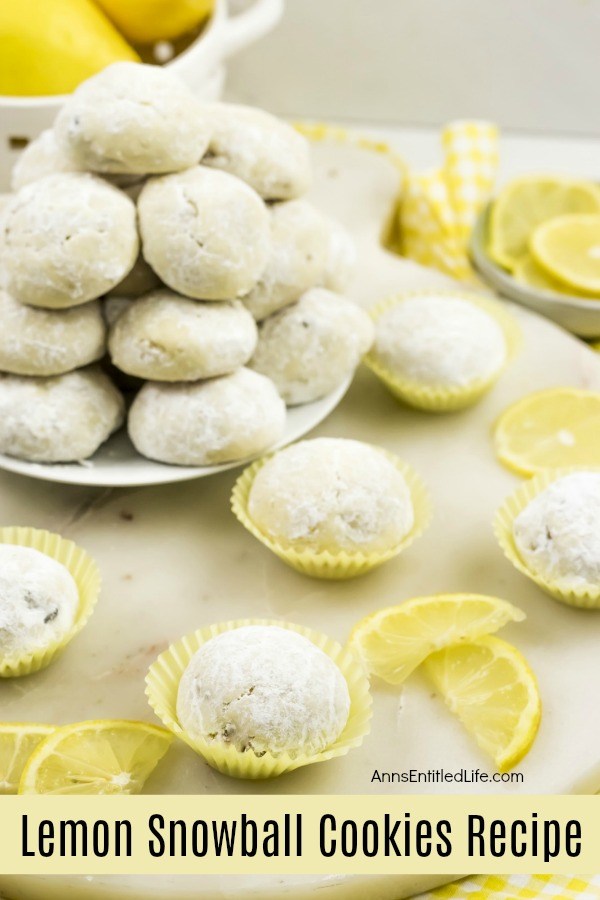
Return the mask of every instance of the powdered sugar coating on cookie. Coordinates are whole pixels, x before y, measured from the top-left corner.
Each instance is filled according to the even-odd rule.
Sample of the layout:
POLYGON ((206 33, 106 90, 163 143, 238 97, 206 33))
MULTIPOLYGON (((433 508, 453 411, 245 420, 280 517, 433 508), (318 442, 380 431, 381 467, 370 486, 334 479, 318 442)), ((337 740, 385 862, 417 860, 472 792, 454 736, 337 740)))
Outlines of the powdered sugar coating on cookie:
POLYGON ((164 68, 129 62, 117 62, 107 67, 81 84, 67 100, 58 115, 54 127, 58 145, 81 169, 102 173, 144 174, 180 171, 197 163, 206 151, 210 135, 209 120, 206 109, 182 80, 164 68))
POLYGON ((35 652, 59 641, 69 632, 74 623, 79 603, 79 595, 77 585, 68 570, 55 560, 35 549, 18 545, 0 544, 0 656, 5 660, 20 657, 35 652))
POLYGON ((324 396, 340 385, 355 369, 372 344, 374 332, 373 324, 367 313, 352 301, 321 288, 314 288, 302 295, 298 302, 280 311, 262 322, 259 329, 259 341, 249 366, 272 379, 288 406, 311 402, 324 396))
POLYGON ((202 466, 241 460, 265 451, 282 437, 285 424, 285 406, 270 379, 243 367, 232 374, 205 381, 172 384, 148 382, 135 398, 129 414, 129 434, 138 452, 147 457, 165 463, 202 466))
POLYGON ((354 440, 327 438, 319 438, 301 442, 279 451, 257 472, 249 494, 248 511, 253 522, 268 536, 298 549, 309 548, 315 551, 377 552, 392 549, 409 533, 414 523, 414 511, 409 489, 403 476, 383 452, 374 447, 354 440))
POLYGON ((0 289, 0 320, 2 324, 0 331, 0 371, 19 375, 38 376, 58 375, 86 365, 103 357, 106 347, 106 329, 99 301, 93 301, 70 309, 60 310, 49 310, 27 306, 18 302, 7 292, 0 289))
POLYGON ((578 588, 597 589, 600 585, 600 472, 583 471, 568 474, 554 481, 529 502, 516 518, 513 525, 514 538, 519 555, 530 569, 563 590, 578 588))
POLYGON ((270 251, 270 230, 267 209, 258 195, 242 181, 226 173, 197 166, 182 173, 150 179, 137 200, 144 257, 163 282, 177 292, 190 297, 207 300, 231 300, 242 296, 252 289, 265 269, 270 251))
POLYGON ((120 282, 133 266, 139 249, 135 206, 125 194, 93 175, 80 173, 63 173, 48 176, 24 187, 15 195, 3 216, 4 240, 1 259, 6 271, 8 291, 18 300, 31 305, 49 308, 64 308, 81 304, 97 298, 120 282))
POLYGON ((273 205, 270 210, 271 238, 271 248, 268 262, 257 284, 244 298, 244 303, 258 322, 294 302, 307 290, 323 281, 327 267, 330 233, 328 220, 314 207, 305 200, 293 200, 273 205))
POLYGON ((212 133, 207 154, 202 161, 205 165, 231 173, 252 186, 266 200, 281 200, 297 198, 307 191, 311 183, 310 151, 308 141, 287 123, 263 110, 231 104, 215 104, 210 107, 212 133))
POLYGON ((35 462, 71 462, 89 458, 123 421, 124 409, 123 399, 108 377, 96 365, 55 377, 41 378, 0 375, 0 453, 35 462))
POLYGON ((379 362, 397 376, 416 383, 433 387, 464 387, 478 381, 490 378, 502 368, 507 356, 506 342, 502 329, 492 316, 465 299, 441 295, 437 296, 424 295, 408 298, 394 305, 380 316, 376 324, 376 336, 373 352, 379 362))
POLYGON ((257 329, 253 318, 240 301, 204 303, 183 297, 165 289, 153 292, 136 300, 118 317, 111 329, 109 339, 109 349, 113 363, 124 372, 146 379, 171 382, 182 381, 194 381, 228 374, 246 363, 252 354, 257 342, 257 329))
POLYGON ((177 703, 177 713, 180 724, 194 739, 234 745, 239 752, 271 753, 276 756, 286 752, 293 757, 300 753, 316 754, 328 747, 340 736, 348 720, 350 705, 348 686, 340 670, 333 660, 307 638, 293 631, 276 626, 250 625, 224 632, 203 644, 191 660, 180 682, 177 703))

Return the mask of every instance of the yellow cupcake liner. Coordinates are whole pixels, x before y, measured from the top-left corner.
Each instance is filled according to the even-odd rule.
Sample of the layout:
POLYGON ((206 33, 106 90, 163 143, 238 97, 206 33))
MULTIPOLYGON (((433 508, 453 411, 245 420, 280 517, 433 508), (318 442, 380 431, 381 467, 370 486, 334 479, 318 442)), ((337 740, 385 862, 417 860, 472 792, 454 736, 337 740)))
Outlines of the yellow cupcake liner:
POLYGON ((423 533, 430 521, 432 512, 430 496, 422 480, 409 465, 381 447, 372 448, 383 453, 403 476, 409 489, 414 511, 414 524, 406 536, 398 543, 386 551, 361 552, 331 551, 316 551, 309 548, 299 549, 288 543, 273 538, 263 532, 253 521, 248 510, 249 495, 257 473, 274 454, 261 458, 245 469, 235 483, 231 498, 231 504, 234 514, 244 527, 284 562, 301 573, 311 577, 333 580, 343 580, 360 576, 390 560, 404 550, 423 533))
POLYGON ((574 587, 566 589, 529 568, 520 556, 514 539, 513 526, 516 518, 534 498, 553 482, 567 474, 579 471, 600 471, 597 467, 572 466, 543 472, 523 484, 506 499, 496 513, 493 524, 494 533, 498 542, 506 557, 515 568, 539 586, 543 591, 557 600, 573 607, 591 609, 600 609, 600 585, 593 589, 582 587, 574 587))
POLYGON ((372 700, 367 676, 361 664, 351 651, 323 634, 301 626, 278 620, 249 618, 215 624, 198 630, 186 636, 163 652, 149 669, 146 679, 146 693, 151 707, 165 726, 203 758, 208 764, 222 773, 236 778, 255 779, 272 778, 307 765, 325 761, 345 755, 352 749, 359 746, 369 732, 372 713, 372 700), (224 632, 248 625, 278 626, 301 634, 310 640, 333 660, 341 671, 347 683, 350 697, 350 710, 348 720, 339 738, 323 751, 313 754, 302 753, 274 755, 269 752, 260 755, 251 750, 243 752, 228 744, 193 739, 180 725, 177 716, 177 697, 180 681, 193 656, 204 643, 224 632))
POLYGON ((506 358, 502 366, 488 378, 476 380, 465 386, 453 386, 449 387, 425 385, 401 377, 382 364, 373 349, 364 357, 363 361, 385 385, 396 398, 411 406, 431 412, 441 413, 458 411, 474 404, 486 393, 490 390, 519 349, 521 338, 521 332, 516 322, 500 303, 491 298, 465 291, 448 291, 444 289, 429 289, 401 293, 388 298, 371 309, 370 313, 375 323, 389 309, 409 298, 424 296, 447 296, 465 300, 489 314, 500 325, 505 338, 507 350, 506 358))
POLYGON ((24 676, 38 671, 48 666, 52 661, 83 628, 91 616, 100 591, 101 577, 97 564, 84 550, 71 541, 51 532, 25 527, 0 527, 0 544, 9 544, 32 548, 52 558, 66 567, 77 585, 79 596, 79 604, 75 620, 70 630, 58 641, 22 656, 8 659, 0 659, 0 677, 5 678, 24 676))

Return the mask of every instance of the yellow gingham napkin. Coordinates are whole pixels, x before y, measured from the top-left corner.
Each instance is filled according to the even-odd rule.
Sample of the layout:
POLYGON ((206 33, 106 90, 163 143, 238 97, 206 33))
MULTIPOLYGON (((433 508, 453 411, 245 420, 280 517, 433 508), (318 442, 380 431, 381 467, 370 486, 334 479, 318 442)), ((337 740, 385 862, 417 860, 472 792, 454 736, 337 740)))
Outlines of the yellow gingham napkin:
POLYGON ((451 123, 443 129, 441 137, 444 161, 439 169, 423 173, 407 173, 402 197, 398 206, 395 234, 399 252, 423 265, 436 268, 453 277, 469 281, 473 276, 467 253, 468 240, 476 217, 491 193, 498 165, 498 129, 494 124, 480 121, 460 121, 451 123))
POLYGON ((455 897, 459 900, 523 900, 531 898, 546 898, 556 900, 598 900, 600 896, 600 875, 584 876, 537 875, 513 875, 511 876, 480 876, 463 879, 422 895, 413 900, 450 900, 455 897))

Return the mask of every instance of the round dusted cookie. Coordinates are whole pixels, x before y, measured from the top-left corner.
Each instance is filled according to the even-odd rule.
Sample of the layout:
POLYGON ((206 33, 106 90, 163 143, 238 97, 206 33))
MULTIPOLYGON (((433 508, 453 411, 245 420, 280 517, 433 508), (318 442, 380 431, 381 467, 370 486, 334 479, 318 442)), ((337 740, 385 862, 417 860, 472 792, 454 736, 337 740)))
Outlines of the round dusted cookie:
POLYGON ((96 366, 53 377, 35 378, 0 374, 0 453, 27 460, 46 463, 79 461, 90 457, 98 448, 122 423, 124 415, 123 399, 108 377, 96 366))
POLYGON ((103 357, 106 347, 106 328, 98 300, 71 309, 61 310, 48 310, 27 306, 17 301, 8 293, 0 289, 0 371, 19 375, 36 376, 58 375, 86 365, 103 357))
POLYGON ((135 205, 124 193, 93 175, 81 173, 62 173, 48 176, 24 187, 15 195, 3 217, 4 237, 2 259, 6 272, 8 289, 18 301, 35 306, 50 308, 64 308, 78 305, 100 296, 120 282, 134 265, 139 248, 135 205))
POLYGON ((292 756, 318 753, 335 742, 344 729, 350 712, 350 698, 346 680, 335 662, 307 638, 291 630, 272 625, 248 625, 221 633, 203 644, 191 660, 180 681, 177 700, 177 716, 180 724, 193 739, 232 745, 239 751, 268 752, 276 756, 286 752, 292 756))
POLYGON ((353 302, 322 288, 314 288, 302 295, 299 301, 263 321, 260 326, 258 345, 250 363, 253 369, 269 377, 275 384, 288 405, 307 403, 324 396, 337 387, 352 374, 373 341, 374 327, 368 314, 353 302))
POLYGON ((57 143, 55 134, 52 129, 47 129, 28 144, 18 157, 11 174, 11 186, 13 191, 18 191, 24 186, 51 174, 68 172, 81 171, 73 159, 57 143))
POLYGON ((266 267, 255 287, 244 298, 244 303, 258 321, 297 300, 303 292, 321 282, 327 267, 330 232, 328 220, 308 202, 303 200, 293 200, 273 205, 270 210, 271 228, 271 251, 266 267))
POLYGON ((177 295, 167 290, 159 290, 136 300, 116 319, 109 334, 109 350, 113 363, 126 373, 150 380, 173 382, 180 381, 194 381, 228 374, 246 363, 254 351, 257 340, 257 327, 252 317, 240 301, 204 303, 177 295))
POLYGON ((66 636, 73 626, 79 604, 79 592, 76 584, 68 569, 56 560, 33 548, 18 545, 0 544, 0 658, 4 660, 26 656, 58 642, 66 636))
POLYGON ((152 382, 146 384, 135 398, 129 414, 129 434, 137 450, 146 457, 166 463, 201 466, 237 461, 259 453, 267 449, 281 438, 285 423, 285 406, 272 382, 256 373, 242 367, 232 374, 202 382, 169 384, 152 382))
POLYGON ((58 144, 80 168, 94 172, 140 174, 175 172, 189 167, 200 161, 207 148, 210 135, 207 112, 189 88, 175 75, 161 67, 127 62, 116 62, 83 82, 67 100, 58 115, 54 127, 58 144))
POLYGON ((410 531, 414 522, 414 512, 409 489, 403 476, 380 449, 354 440, 321 438, 301 442, 279 451, 260 468, 255 477, 249 494, 248 512, 255 525, 271 538, 299 549, 309 548, 314 551, 384 552, 396 546, 410 531))
POLYGON ((422 386, 443 387, 465 387, 479 381, 491 378, 501 370, 507 358, 507 344, 502 328, 492 315, 468 300, 440 291, 439 295, 427 294, 411 296, 392 306, 378 318, 373 353, 377 361, 396 376, 422 386))
POLYGON ((564 591, 580 589, 595 591, 600 587, 600 471, 574 471, 556 479, 530 501, 514 520, 513 529, 515 545, 520 556, 529 569, 564 591))
POLYGON ((229 172, 248 183, 264 198, 270 200, 284 200, 299 197, 307 191, 311 183, 311 169, 309 142, 287 123, 260 109, 229 104, 216 104, 211 107, 211 120, 212 134, 207 155, 202 159, 203 164, 229 172))
POLYGON ((258 195, 242 181, 226 173, 197 166, 182 173, 150 179, 141 192, 138 202, 138 209, 145 259, 164 282, 174 290, 187 296, 207 300, 223 300, 234 299, 248 293, 257 282, 267 264, 270 248, 269 216, 265 205, 258 195))

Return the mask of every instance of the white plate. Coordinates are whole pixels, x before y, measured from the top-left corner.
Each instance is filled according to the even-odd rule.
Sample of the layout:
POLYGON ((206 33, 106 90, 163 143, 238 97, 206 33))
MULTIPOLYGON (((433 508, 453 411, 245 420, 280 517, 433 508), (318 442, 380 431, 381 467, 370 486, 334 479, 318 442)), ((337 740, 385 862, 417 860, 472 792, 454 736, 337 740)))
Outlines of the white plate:
POLYGON ((475 266, 482 278, 493 288, 501 294, 553 320, 566 329, 579 336, 586 338, 600 338, 600 301, 561 294, 532 288, 518 281, 502 268, 494 263, 486 253, 485 240, 489 210, 489 205, 480 215, 473 230, 470 245, 470 255, 475 266))
MULTIPOLYGON (((123 428, 108 440, 91 459, 76 463, 50 464, 29 462, 0 454, 0 468, 9 471, 39 479, 55 482, 91 486, 114 487, 130 487, 171 483, 209 476, 240 466, 257 456, 220 465, 199 467, 168 465, 146 459, 137 453, 123 428)), ((275 450, 297 440, 318 425, 340 403, 352 380, 350 376, 341 386, 322 399, 309 404, 288 409, 285 432, 281 440, 268 450, 275 450)))

